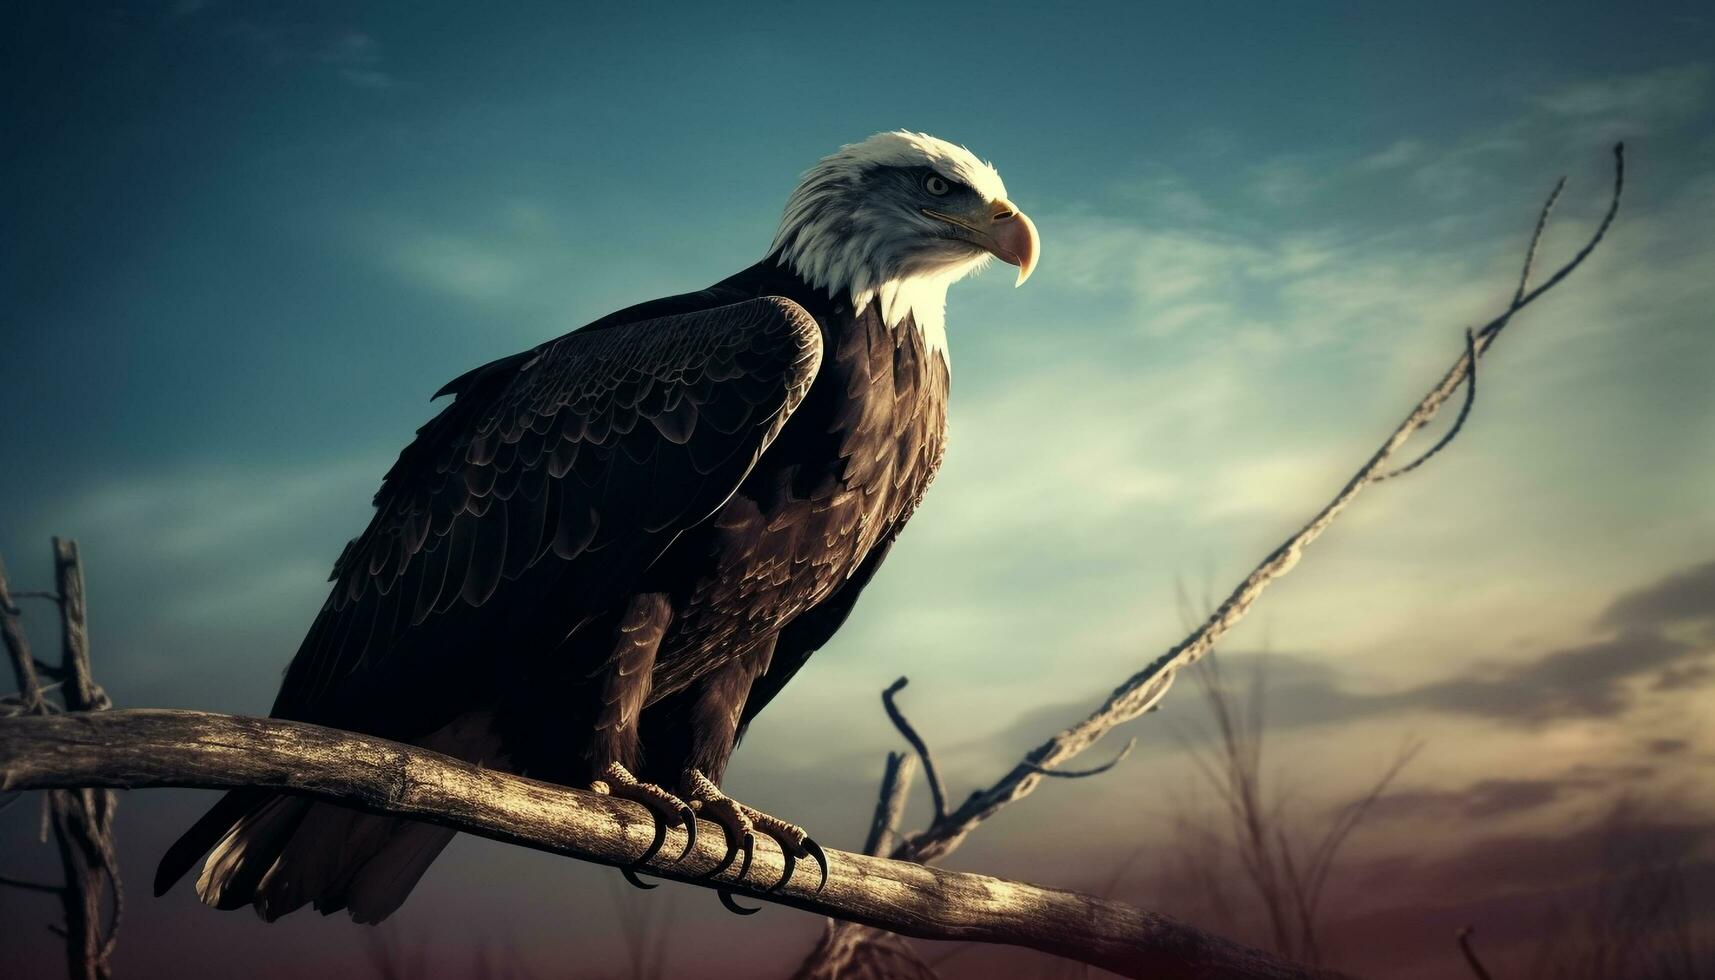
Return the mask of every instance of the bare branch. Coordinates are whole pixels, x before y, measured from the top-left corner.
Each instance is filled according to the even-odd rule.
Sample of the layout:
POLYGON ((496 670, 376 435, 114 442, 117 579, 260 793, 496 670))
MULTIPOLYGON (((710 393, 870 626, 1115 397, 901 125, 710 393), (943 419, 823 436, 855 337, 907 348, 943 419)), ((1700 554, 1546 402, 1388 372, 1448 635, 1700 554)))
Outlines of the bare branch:
POLYGON ((90 663, 84 582, 78 547, 75 541, 55 537, 53 541, 56 583, 61 605, 62 668, 70 682, 63 694, 66 709, 72 711, 100 710, 112 705, 105 692, 94 682, 90 663))
POLYGON ((0 874, 0 886, 11 887, 31 891, 58 894, 63 890, 61 886, 20 879, 0 874))
POLYGON ((902 735, 911 745, 921 760, 932 797, 935 815, 934 819, 938 822, 946 819, 947 814, 945 789, 929 748, 895 703, 894 696, 908 684, 908 679, 902 676, 882 692, 883 704, 890 718, 902 735))
MULTIPOLYGON (((0 719, 0 790, 78 787, 255 787, 305 795, 607 865, 628 866, 652 842, 654 820, 641 806, 473 765, 412 746, 301 723, 170 710, 116 710, 103 712, 0 719)), ((919 938, 1017 944, 1133 977, 1329 977, 1121 902, 989 877, 830 850, 827 886, 818 892, 816 874, 801 874, 771 892, 784 867, 780 851, 764 839, 743 883, 732 868, 709 877, 725 853, 718 828, 708 824, 689 856, 676 863, 655 859, 646 866, 650 875, 734 892, 919 938)), ((683 832, 675 827, 662 854, 676 854, 684 847, 683 832)))
MULTIPOLYGON (((88 980, 104 980, 112 975, 110 962, 123 909, 123 898, 112 825, 117 796, 110 790, 78 787, 51 790, 44 798, 42 839, 46 841, 51 826, 65 884, 53 889, 60 899, 66 927, 55 932, 65 938, 71 976, 88 980), (103 906, 111 895, 111 912, 104 926, 103 906)), ((50 670, 34 659, 0 565, 0 623, 20 690, 16 698, 0 699, 0 715, 11 713, 12 706, 26 715, 47 716, 70 710, 80 712, 107 709, 111 702, 93 679, 90 668, 82 570, 75 541, 53 539, 57 593, 49 593, 56 601, 61 620, 62 656, 59 668, 50 670), (49 688, 41 687, 39 673, 50 673, 62 679, 49 688), (56 691, 62 704, 47 698, 56 691)))
MULTIPOLYGON (((872 977, 878 980, 936 980, 935 971, 901 938, 870 926, 829 918, 820 939, 793 973, 793 980, 861 980, 872 977)), ((891 847, 909 795, 911 780, 915 772, 917 757, 906 753, 889 753, 872 823, 862 853, 879 857, 891 847)))
MULTIPOLYGON (((895 848, 894 857, 931 862, 954 850, 975 827, 1002 808, 1032 793, 1043 777, 1042 770, 1055 768, 1086 750, 1109 730, 1134 718, 1156 705, 1169 689, 1178 670, 1206 655, 1243 617, 1268 586, 1294 569, 1304 552, 1362 492, 1387 472, 1389 463, 1410 438, 1434 418, 1515 315, 1566 278, 1583 263, 1603 239, 1616 217, 1624 187, 1624 147, 1614 146, 1615 175, 1609 207, 1593 235, 1575 255, 1535 289, 1519 289, 1505 311, 1473 333, 1465 351, 1343 487, 1309 522, 1268 555, 1193 632, 1123 683, 1090 716, 1039 745, 991 786, 973 793, 962 806, 895 848)), ((1561 194, 1559 183, 1539 215, 1520 285, 1526 283, 1550 210, 1561 194)))
POLYGON ((1447 447, 1462 430, 1474 405, 1477 389, 1477 356, 1475 348, 1475 333, 1470 327, 1465 330, 1467 361, 1470 365, 1465 382, 1466 397, 1454 422, 1443 436, 1428 450, 1420 455, 1412 462, 1377 477, 1376 482, 1400 477, 1415 471, 1447 447))
MULTIPOLYGON (((1596 231, 1583 247, 1547 281, 1515 300, 1513 307, 1516 312, 1562 281, 1584 262, 1603 239, 1616 218, 1624 187, 1625 165, 1624 142, 1614 144, 1612 150, 1614 161, 1614 182, 1609 206, 1596 231)), ((1539 226, 1546 223, 1549 212, 1559 195, 1563 181, 1555 190, 1539 218, 1539 226)), ((1484 330, 1497 334, 1504 326, 1504 322, 1499 321, 1484 330)), ((1539 231, 1532 241, 1540 240, 1539 231)))
POLYGON ((30 644, 20 620, 20 613, 11 596, 3 561, 0 561, 0 641, 3 641, 12 664, 18 695, 18 710, 25 714, 39 714, 45 710, 42 688, 30 644))
MULTIPOLYGON (((1517 306, 1523 298, 1527 290, 1540 244, 1551 215, 1567 183, 1567 179, 1563 176, 1559 179, 1539 212, 1538 219, 1528 246, 1522 266, 1519 282, 1512 300, 1512 305, 1517 306)), ((1616 152, 1623 152, 1620 147, 1616 147, 1616 152)))
POLYGON ((55 592, 39 590, 13 592, 11 598, 18 599, 46 600, 57 604, 61 602, 61 596, 55 592))
POLYGON ((1492 974, 1488 971, 1477 955, 1471 943, 1471 937, 1474 933, 1474 927, 1466 926, 1457 933, 1457 943, 1465 960, 1475 976, 1480 980, 1493 980, 1492 974))
POLYGON ((879 856, 889 848, 896 833, 909 795, 910 782, 915 771, 916 758, 904 753, 889 753, 874 816, 863 850, 866 855, 879 856))
POLYGON ((1058 778, 1084 778, 1102 774, 1108 772, 1130 755, 1137 745, 1137 737, 1132 737, 1117 755, 1108 762, 1092 768, 1081 770, 1057 770, 1042 768, 1035 769, 1040 775, 1058 778))

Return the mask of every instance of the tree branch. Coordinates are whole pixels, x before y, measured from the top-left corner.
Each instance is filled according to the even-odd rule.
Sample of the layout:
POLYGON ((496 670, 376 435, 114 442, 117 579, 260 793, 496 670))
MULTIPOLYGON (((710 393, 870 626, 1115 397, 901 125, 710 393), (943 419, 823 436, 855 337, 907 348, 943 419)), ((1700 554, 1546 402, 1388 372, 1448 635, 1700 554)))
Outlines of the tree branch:
POLYGON ((882 700, 886 711, 896 728, 913 748, 921 760, 932 798, 934 810, 934 820, 939 821, 947 819, 946 795, 944 785, 929 748, 926 743, 904 715, 895 702, 895 695, 908 684, 908 679, 902 676, 882 692, 882 700))
POLYGON ((0 561, 0 640, 4 643, 11 662, 18 694, 19 711, 24 714, 37 714, 46 710, 41 684, 28 638, 22 627, 19 610, 11 595, 3 561, 0 561))
POLYGON ((914 757, 903 753, 889 753, 872 825, 862 852, 870 856, 879 856, 890 847, 905 808, 916 761, 914 757))
POLYGON ((1472 926, 1465 926, 1456 935, 1456 940, 1463 957, 1474 975, 1480 980, 1493 980, 1492 974, 1487 970, 1475 951, 1471 941, 1474 930, 1472 926))
MULTIPOLYGON (((427 822, 500 841, 609 865, 629 865, 653 838, 653 818, 640 805, 487 769, 411 746, 302 723, 175 710, 117 710, 104 712, 0 719, 0 790, 82 787, 257 787, 316 797, 364 810, 427 822)), ((1128 977, 1329 977, 1124 903, 984 876, 829 850, 830 874, 824 890, 816 891, 817 874, 800 874, 777 891, 767 891, 784 870, 781 853, 761 840, 748 879, 740 885, 734 868, 704 879, 725 853, 712 823, 682 862, 651 861, 651 875, 735 892, 920 938, 1014 944, 1101 967, 1128 977)), ((685 841, 675 827, 662 854, 676 854, 685 841)))
POLYGON ((16 878, 0 874, 0 886, 17 888, 23 890, 54 894, 59 895, 63 889, 60 885, 51 884, 16 878))

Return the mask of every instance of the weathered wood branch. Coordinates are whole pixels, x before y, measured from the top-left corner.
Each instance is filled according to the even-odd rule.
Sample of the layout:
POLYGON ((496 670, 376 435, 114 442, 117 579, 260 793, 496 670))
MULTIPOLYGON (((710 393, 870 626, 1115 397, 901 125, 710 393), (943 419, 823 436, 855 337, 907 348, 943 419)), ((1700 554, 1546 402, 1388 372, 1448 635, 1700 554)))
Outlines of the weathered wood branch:
MULTIPOLYGON (((296 722, 172 710, 114 711, 0 719, 0 791, 89 787, 258 787, 311 796, 364 810, 419 820, 504 842, 614 866, 630 865, 653 838, 653 818, 637 804, 519 777, 386 740, 296 722)), ((760 842, 746 883, 736 883, 734 868, 705 879, 724 854, 719 827, 705 823, 696 850, 676 864, 659 858, 645 867, 654 876, 738 893, 919 938, 1017 944, 1138 978, 1297 978, 1329 977, 1122 902, 985 876, 830 850, 830 878, 819 893, 814 867, 771 892, 783 869, 782 854, 766 841, 760 842)), ((677 854, 685 842, 675 827, 662 854, 677 854)))

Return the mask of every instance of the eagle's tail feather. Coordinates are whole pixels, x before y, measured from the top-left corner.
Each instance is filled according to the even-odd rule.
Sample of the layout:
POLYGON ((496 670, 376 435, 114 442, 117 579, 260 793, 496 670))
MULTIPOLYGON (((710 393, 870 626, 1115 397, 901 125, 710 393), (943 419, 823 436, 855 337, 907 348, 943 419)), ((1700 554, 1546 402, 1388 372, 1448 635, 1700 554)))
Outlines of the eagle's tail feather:
MULTIPOLYGON (((398 908, 456 832, 448 829, 263 790, 243 789, 230 792, 169 849, 156 873, 156 894, 162 894, 207 851, 208 857, 197 880, 197 891, 204 903, 226 910, 252 904, 263 918, 272 920, 309 904, 325 914, 348 908, 356 922, 378 923, 398 908)), ((464 715, 414 744, 480 763, 506 764, 487 712, 464 715)))
POLYGON ((311 903, 325 915, 348 907, 356 922, 377 923, 397 910, 455 832, 444 828, 358 812, 298 797, 274 796, 261 801, 235 819, 223 813, 230 826, 213 847, 196 882, 197 893, 205 904, 227 911, 252 904, 264 919, 271 921, 311 903))
POLYGON ((264 877, 275 864, 312 805, 310 800, 290 796, 274 796, 240 818, 212 849, 196 882, 198 895, 204 903, 222 910, 236 909, 253 902, 258 888, 264 877))
POLYGON ((268 798, 267 792, 251 789, 236 789, 227 793, 168 849, 158 866, 153 885, 156 897, 162 896, 180 879, 219 841, 232 829, 233 825, 268 798))
POLYGON ((398 909, 455 832, 444 828, 394 818, 360 813, 328 804, 314 804, 256 890, 254 902, 260 914, 270 921, 310 903, 325 915, 347 907, 355 922, 376 924, 398 909))
POLYGON ((455 835, 455 831, 432 825, 395 821, 397 825, 380 851, 367 861, 352 880, 344 897, 353 920, 360 923, 378 923, 400 906, 430 865, 455 835))

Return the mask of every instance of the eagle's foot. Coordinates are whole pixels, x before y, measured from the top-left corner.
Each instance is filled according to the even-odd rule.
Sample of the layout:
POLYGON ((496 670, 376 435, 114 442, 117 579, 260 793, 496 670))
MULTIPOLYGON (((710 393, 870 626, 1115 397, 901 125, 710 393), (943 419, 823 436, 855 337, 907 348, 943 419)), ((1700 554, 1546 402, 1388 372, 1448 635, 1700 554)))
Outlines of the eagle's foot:
POLYGON ((681 824, 686 831, 687 841, 684 849, 675 861, 682 860, 695 846, 696 820, 692 808, 673 794, 654 784, 641 782, 622 765, 617 762, 610 762, 602 774, 603 778, 592 781, 588 788, 593 792, 639 803, 648 809, 654 817, 654 837, 649 847, 629 866, 620 869, 627 881, 639 888, 648 889, 656 886, 644 882, 636 876, 636 870, 653 858, 665 842, 666 830, 669 822, 681 824))
POLYGON ((693 769, 687 771, 685 779, 689 791, 690 805, 697 813, 722 827, 727 847, 726 853, 722 860, 707 873, 707 878, 716 876, 728 869, 742 851, 743 857, 736 879, 741 881, 745 878, 754 855, 755 829, 753 822, 743 806, 725 795, 700 771, 693 769))
MULTIPOLYGON (((709 874, 718 874, 728 868, 741 850, 745 856, 737 880, 744 880, 753 855, 755 836, 758 832, 774 839, 784 856, 784 869, 780 879, 765 890, 772 892, 784 886, 791 879, 798 858, 813 858, 822 873, 817 891, 826 885, 828 868, 825 852, 802 828, 726 797, 700 770, 687 771, 686 780, 693 806, 703 815, 722 826, 725 832, 728 848, 726 856, 709 874)), ((730 909, 746 914, 756 910, 736 906, 723 891, 722 901, 730 909)))

